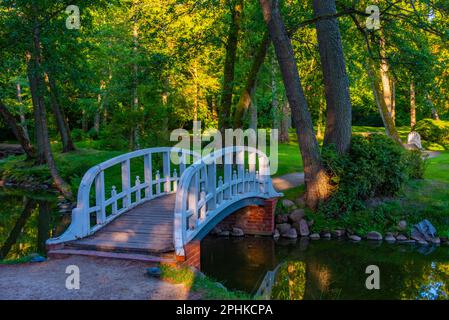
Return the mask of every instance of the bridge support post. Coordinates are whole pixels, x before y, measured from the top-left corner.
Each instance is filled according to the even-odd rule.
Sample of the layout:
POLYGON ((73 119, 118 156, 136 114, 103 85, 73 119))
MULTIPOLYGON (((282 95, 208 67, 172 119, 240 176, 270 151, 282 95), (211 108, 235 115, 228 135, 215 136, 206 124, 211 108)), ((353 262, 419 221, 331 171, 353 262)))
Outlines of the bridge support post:
POLYGON ((187 266, 196 268, 196 269, 200 270, 201 264, 201 251, 200 240, 192 240, 184 246, 184 251, 185 255, 183 256, 176 256, 177 261, 179 264, 187 266))

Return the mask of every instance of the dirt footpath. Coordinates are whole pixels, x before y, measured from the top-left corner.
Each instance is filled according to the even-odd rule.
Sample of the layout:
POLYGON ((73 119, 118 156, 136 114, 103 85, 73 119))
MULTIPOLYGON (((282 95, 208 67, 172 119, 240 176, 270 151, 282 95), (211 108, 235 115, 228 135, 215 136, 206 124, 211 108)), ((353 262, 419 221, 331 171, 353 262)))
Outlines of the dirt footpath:
POLYGON ((57 299, 85 299, 106 300, 113 299, 142 300, 153 299, 157 300, 198 298, 191 294, 184 285, 176 285, 146 276, 144 271, 149 265, 144 263, 118 260, 77 256, 73 256, 63 259, 54 259, 41 263, 30 263, 14 265, 0 265, 0 299, 52 300, 57 299), (71 275, 66 273, 66 268, 71 265, 79 266, 80 273, 80 290, 67 290, 66 285, 66 278, 71 275))

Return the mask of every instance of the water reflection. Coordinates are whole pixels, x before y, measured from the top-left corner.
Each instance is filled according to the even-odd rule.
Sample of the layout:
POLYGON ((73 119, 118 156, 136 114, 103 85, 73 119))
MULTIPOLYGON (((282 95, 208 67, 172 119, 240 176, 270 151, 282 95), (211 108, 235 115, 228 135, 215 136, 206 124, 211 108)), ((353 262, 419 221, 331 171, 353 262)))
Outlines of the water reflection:
POLYGON ((449 247, 423 247, 411 245, 362 243, 351 243, 343 241, 310 241, 303 239, 297 241, 283 240, 276 242, 269 238, 259 238, 229 239, 209 237, 203 240, 201 252, 202 256, 202 271, 214 278, 225 283, 229 288, 255 293, 268 271, 273 270, 279 265, 274 284, 271 289, 272 299, 449 299, 449 247), (373 264, 380 267, 380 290, 367 290, 364 282, 368 276, 365 272, 366 267, 373 264))
POLYGON ((57 204, 57 199, 55 195, 51 193, 27 193, 17 190, 9 190, 1 189, 0 194, 0 260, 18 259, 33 253, 45 254, 45 242, 48 238, 62 233, 70 221, 70 217, 61 216, 58 211, 57 204))

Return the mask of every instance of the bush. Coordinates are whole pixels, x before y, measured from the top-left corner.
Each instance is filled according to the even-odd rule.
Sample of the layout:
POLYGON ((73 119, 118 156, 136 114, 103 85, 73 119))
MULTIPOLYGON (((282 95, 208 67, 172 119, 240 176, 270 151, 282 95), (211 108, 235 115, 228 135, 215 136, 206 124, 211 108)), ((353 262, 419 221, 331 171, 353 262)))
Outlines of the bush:
POLYGON ((436 120, 430 119, 424 119, 419 121, 418 121, 415 127, 415 131, 417 131, 425 141, 432 143, 436 143, 444 146, 449 149, 449 121, 436 120))
POLYGON ((71 132, 72 139, 77 142, 82 141, 86 139, 87 139, 87 134, 81 129, 76 129, 78 128, 74 129, 71 132))
POLYGON ((325 167, 330 175, 334 190, 329 200, 320 206, 320 211, 329 217, 336 217, 345 212, 352 212, 364 209, 366 200, 378 197, 391 197, 396 195, 406 181, 410 178, 421 178, 424 173, 425 166, 419 154, 407 151, 385 136, 376 134, 372 134, 367 137, 357 136, 353 137, 350 150, 347 155, 343 156, 338 155, 334 146, 323 147, 323 159, 325 167))

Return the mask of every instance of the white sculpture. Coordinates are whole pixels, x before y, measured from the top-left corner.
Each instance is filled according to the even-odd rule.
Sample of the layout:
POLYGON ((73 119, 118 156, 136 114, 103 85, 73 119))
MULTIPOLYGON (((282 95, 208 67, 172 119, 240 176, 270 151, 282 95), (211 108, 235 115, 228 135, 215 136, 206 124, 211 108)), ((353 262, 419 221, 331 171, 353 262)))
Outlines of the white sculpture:
POLYGON ((408 148, 412 149, 416 149, 421 150, 423 149, 421 142, 421 138, 418 132, 414 131, 413 131, 408 134, 407 143, 408 148))

